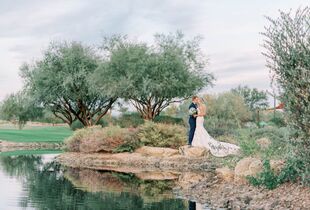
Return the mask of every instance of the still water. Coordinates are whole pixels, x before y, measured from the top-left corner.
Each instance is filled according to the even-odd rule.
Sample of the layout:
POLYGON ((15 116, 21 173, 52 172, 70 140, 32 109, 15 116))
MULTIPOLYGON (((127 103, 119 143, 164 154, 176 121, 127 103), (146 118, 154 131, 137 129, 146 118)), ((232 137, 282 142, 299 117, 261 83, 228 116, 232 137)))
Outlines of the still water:
POLYGON ((58 154, 49 154, 55 152, 42 152, 45 154, 40 154, 37 152, 15 152, 11 153, 1 153, 0 158, 0 210, 40 209, 63 210, 88 209, 93 210, 180 210, 184 210, 195 209, 196 203, 176 198, 172 193, 173 181, 146 180, 142 180, 131 174, 118 173, 109 171, 79 170, 75 169, 65 168, 54 162, 54 157, 58 154))

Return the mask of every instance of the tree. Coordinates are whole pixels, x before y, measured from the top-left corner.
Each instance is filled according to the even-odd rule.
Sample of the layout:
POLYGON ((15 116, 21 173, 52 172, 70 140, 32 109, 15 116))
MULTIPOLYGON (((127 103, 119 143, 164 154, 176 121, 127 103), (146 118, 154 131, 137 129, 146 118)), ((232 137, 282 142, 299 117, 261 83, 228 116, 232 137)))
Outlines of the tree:
POLYGON ((257 113, 256 116, 256 122, 258 123, 260 122, 259 111, 268 107, 268 98, 266 92, 262 91, 257 90, 259 89, 254 88, 252 89, 247 86, 241 86, 239 85, 238 87, 231 90, 232 92, 237 94, 244 98, 244 101, 248 107, 251 111, 257 113))
POLYGON ((43 116, 43 108, 36 105, 34 101, 29 98, 28 95, 22 92, 18 93, 9 95, 2 103, 0 107, 0 113, 1 119, 9 121, 11 121, 14 123, 18 122, 17 123, 19 127, 19 129, 22 129, 24 125, 25 125, 27 121, 36 119, 43 116))
POLYGON ((76 120, 80 121, 85 126, 90 126, 98 123, 101 118, 106 114, 116 100, 116 96, 106 96, 104 92, 100 92, 91 85, 92 81, 89 78, 98 66, 100 60, 93 48, 75 42, 69 43, 66 42, 62 43, 51 43, 49 47, 44 53, 43 58, 32 65, 26 64, 21 67, 21 74, 25 82, 26 88, 37 102, 42 104, 46 108, 53 112, 54 115, 62 120, 70 126, 76 120))
POLYGON ((288 121, 291 127, 296 131, 292 142, 295 147, 295 156, 303 162, 303 167, 301 168, 299 173, 305 182, 310 182, 310 107, 310 24, 310 7, 305 7, 307 8, 297 10, 296 13, 291 12, 280 12, 280 16, 275 19, 268 18, 270 25, 265 27, 265 31, 263 34, 265 38, 264 46, 266 50, 263 54, 267 57, 267 65, 271 71, 275 80, 279 85, 282 91, 282 99, 285 105, 285 110, 288 115, 288 121))
POLYGON ((102 49, 107 56, 104 63, 97 70, 94 78, 95 84, 112 95, 116 95, 130 101, 144 119, 151 120, 160 114, 160 112, 174 102, 184 100, 204 87, 211 84, 213 76, 205 72, 206 61, 199 46, 200 40, 199 38, 187 41, 182 33, 178 33, 167 35, 159 34, 155 36, 155 41, 153 45, 128 40, 128 38, 116 36, 105 39, 102 49))

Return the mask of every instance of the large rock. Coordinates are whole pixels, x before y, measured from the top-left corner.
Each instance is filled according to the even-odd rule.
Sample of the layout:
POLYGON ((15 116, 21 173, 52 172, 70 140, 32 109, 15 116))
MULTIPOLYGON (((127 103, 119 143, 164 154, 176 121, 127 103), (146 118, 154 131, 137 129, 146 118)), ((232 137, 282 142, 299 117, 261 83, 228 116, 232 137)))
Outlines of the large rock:
POLYGON ((234 180, 234 171, 228 168, 229 167, 224 167, 222 168, 217 168, 216 171, 217 175, 221 178, 226 181, 230 181, 234 180))
POLYGON ((206 148, 200 147, 187 146, 183 146, 179 148, 179 153, 184 156, 189 157, 203 157, 208 156, 209 152, 206 148))
POLYGON ((279 174, 281 170, 282 170, 285 164, 285 161, 281 160, 270 160, 270 166, 273 171, 277 174, 279 174))
POLYGON ((179 176, 178 185, 183 188, 188 188, 190 186, 197 184, 203 180, 204 178, 203 174, 199 173, 189 172, 184 172, 179 176))
POLYGON ((146 156, 166 157, 168 157, 176 155, 179 153, 178 150, 169 148, 155 147, 144 146, 140 148, 139 148, 134 152, 139 153, 146 156))
POLYGON ((253 161, 252 161, 249 166, 249 169, 250 175, 255 175, 261 172, 262 172, 263 168, 263 165, 261 160, 257 159, 253 161))
POLYGON ((236 166, 234 171, 235 173, 235 181, 243 183, 246 182, 246 177, 249 176, 254 176, 258 173, 262 171, 262 163, 260 159, 248 157, 239 161, 236 166))
POLYGON ((271 141, 267 138, 259 138, 261 139, 257 139, 256 142, 260 147, 264 149, 268 148, 271 143, 271 141))
POLYGON ((175 173, 170 172, 158 171, 154 171, 152 172, 143 172, 135 174, 139 179, 144 180, 174 180, 178 179, 179 175, 175 173))

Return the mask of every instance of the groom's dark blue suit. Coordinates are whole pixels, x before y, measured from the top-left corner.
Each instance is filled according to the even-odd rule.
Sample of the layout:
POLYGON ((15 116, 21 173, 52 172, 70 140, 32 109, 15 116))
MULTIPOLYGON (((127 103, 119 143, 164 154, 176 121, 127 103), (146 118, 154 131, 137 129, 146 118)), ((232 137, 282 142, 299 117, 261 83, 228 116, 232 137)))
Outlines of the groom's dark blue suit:
MULTIPOLYGON (((188 144, 191 145, 192 143, 192 142, 194 135, 196 127, 196 117, 194 117, 191 115, 190 115, 189 119, 190 131, 189 129, 188 144)), ((197 109, 197 106, 193 103, 191 103, 189 107, 189 109, 193 108, 197 109)))

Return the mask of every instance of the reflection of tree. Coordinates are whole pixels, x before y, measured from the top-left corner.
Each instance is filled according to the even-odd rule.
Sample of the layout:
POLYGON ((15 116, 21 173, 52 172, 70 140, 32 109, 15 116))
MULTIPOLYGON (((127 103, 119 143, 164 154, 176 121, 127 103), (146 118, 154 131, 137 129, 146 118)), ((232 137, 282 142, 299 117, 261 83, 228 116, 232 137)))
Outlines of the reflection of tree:
POLYGON ((144 199, 137 194, 129 192, 118 192, 118 193, 109 191, 93 193, 81 190, 74 187, 71 182, 64 178, 60 165, 53 162, 51 163, 43 164, 40 156, 17 156, 15 157, 0 157, 0 163, 3 171, 11 176, 16 176, 22 178, 24 187, 26 191, 26 195, 22 196, 20 203, 21 207, 27 207, 32 206, 37 209, 51 209, 55 210, 78 209, 102 209, 117 210, 124 209, 147 210, 181 210, 186 208, 182 201, 173 199, 166 199, 144 205, 144 199))
POLYGON ((0 159, 0 163, 2 168, 5 173, 10 176, 21 177, 27 177, 32 176, 33 172, 39 170, 40 166, 42 165, 42 161, 40 156, 36 156, 30 155, 28 156, 1 156, 0 159))
POLYGON ((171 191, 175 184, 173 180, 142 180, 138 178, 133 174, 129 174, 116 172, 110 172, 108 171, 102 172, 86 169, 67 169, 64 176, 75 186, 89 192, 111 192, 120 193, 127 192, 138 195, 143 198, 144 202, 150 203, 174 197, 171 191))

